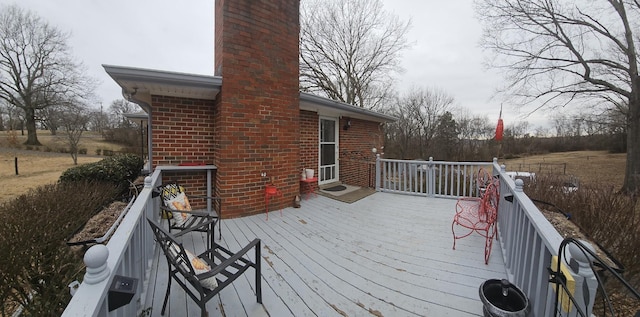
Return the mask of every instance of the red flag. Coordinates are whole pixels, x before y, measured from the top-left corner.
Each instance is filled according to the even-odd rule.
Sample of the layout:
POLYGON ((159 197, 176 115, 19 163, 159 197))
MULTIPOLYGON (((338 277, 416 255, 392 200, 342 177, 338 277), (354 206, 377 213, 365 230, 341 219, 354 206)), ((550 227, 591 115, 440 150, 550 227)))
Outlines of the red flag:
POLYGON ((504 128, 503 121, 501 117, 502 113, 502 104, 501 107, 499 118, 498 121, 496 128, 495 134, 495 138, 497 141, 501 141, 503 138, 503 134, 504 128))

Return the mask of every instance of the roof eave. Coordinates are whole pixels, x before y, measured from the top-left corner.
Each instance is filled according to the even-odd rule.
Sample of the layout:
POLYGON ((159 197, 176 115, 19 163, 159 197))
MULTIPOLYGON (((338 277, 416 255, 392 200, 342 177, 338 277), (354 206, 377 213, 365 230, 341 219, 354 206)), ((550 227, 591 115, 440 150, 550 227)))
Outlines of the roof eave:
POLYGON ((300 106, 301 110, 306 110, 318 112, 318 113, 327 112, 339 115, 344 116, 378 122, 393 122, 398 120, 395 117, 352 105, 304 92, 300 92, 300 106))

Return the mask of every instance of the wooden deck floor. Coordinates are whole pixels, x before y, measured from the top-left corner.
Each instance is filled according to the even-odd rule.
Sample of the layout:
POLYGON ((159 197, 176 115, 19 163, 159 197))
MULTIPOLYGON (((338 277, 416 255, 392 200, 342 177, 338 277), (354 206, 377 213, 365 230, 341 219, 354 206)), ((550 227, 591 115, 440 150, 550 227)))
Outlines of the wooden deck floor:
MULTIPOLYGON (((321 196, 302 201, 302 208, 271 212, 267 221, 264 214, 236 219, 222 220, 222 244, 235 251, 256 237, 262 240, 262 272, 263 305, 256 304, 254 288, 254 269, 249 271, 207 304, 210 316, 482 316, 482 305, 478 296, 478 286, 488 278, 507 278, 501 252, 495 242, 489 264, 485 266, 483 254, 484 240, 476 234, 458 241, 456 250, 452 250, 451 222, 455 207, 455 200, 430 198, 384 193, 376 193, 351 205, 321 196)), ((166 287, 167 266, 163 256, 156 259, 145 307, 152 307, 151 316, 159 316, 166 287)), ((165 316, 199 316, 199 309, 176 284, 172 283, 171 295, 165 316)), ((193 241, 184 241, 185 246, 198 250, 203 244, 202 238, 196 235, 193 241)))

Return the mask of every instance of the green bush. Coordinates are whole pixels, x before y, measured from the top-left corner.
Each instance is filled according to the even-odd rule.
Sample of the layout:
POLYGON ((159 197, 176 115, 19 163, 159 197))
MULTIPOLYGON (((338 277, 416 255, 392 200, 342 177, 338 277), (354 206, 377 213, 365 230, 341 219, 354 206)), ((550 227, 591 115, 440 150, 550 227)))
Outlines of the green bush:
POLYGON ((3 220, 0 224, 0 267, 0 316, 11 316, 10 308, 3 306, 9 301, 23 305, 23 316, 60 316, 70 299, 69 291, 67 285, 74 280, 81 280, 84 270, 81 254, 72 251, 65 242, 77 229, 118 195, 119 190, 112 184, 96 182, 73 182, 42 186, 1 205, 0 216, 3 220))
POLYGON ((129 181, 133 181, 139 174, 143 166, 143 161, 139 156, 131 154, 123 154, 109 157, 97 162, 80 165, 69 169, 62 173, 59 180, 64 183, 78 181, 98 181, 110 183, 125 187, 129 185, 129 181))
POLYGON ((87 150, 88 151, 86 148, 82 148, 78 150, 78 154, 87 154, 87 150))

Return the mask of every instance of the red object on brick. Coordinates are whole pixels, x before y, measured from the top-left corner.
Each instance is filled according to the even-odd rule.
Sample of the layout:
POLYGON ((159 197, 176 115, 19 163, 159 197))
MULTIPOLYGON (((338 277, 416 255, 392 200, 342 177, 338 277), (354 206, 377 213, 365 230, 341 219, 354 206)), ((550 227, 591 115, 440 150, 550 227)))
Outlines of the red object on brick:
POLYGON ((313 178, 300 179, 301 189, 301 194, 302 196, 307 195, 307 199, 311 195, 317 195, 315 192, 315 187, 317 183, 318 179, 317 177, 313 177, 313 178))
MULTIPOLYGON (((268 220, 269 200, 273 197, 281 197, 283 193, 279 191, 275 185, 267 185, 265 189, 265 202, 266 216, 266 220, 268 220)), ((282 217, 282 211, 280 208, 280 213, 282 217)))

